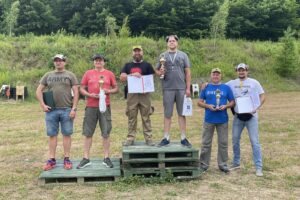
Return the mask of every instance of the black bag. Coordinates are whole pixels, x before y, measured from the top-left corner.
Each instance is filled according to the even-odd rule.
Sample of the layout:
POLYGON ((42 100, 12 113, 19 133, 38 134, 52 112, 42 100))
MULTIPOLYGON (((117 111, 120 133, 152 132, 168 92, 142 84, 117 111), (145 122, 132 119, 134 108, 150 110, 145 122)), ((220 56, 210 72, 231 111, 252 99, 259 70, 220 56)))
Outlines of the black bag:
POLYGON ((237 114, 237 118, 242 121, 248 121, 254 116, 250 113, 244 113, 242 114, 237 114))
POLYGON ((242 121, 248 121, 254 116, 250 113, 245 113, 241 114, 235 113, 234 108, 231 108, 231 111, 234 116, 236 114, 238 119, 242 121))

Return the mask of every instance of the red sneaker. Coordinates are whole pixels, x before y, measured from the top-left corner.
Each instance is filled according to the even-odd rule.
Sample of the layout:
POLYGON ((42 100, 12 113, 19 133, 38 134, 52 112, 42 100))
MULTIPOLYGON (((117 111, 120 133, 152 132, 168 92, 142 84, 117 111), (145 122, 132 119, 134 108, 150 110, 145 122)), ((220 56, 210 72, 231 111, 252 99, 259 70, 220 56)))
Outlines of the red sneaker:
POLYGON ((64 162, 64 169, 68 170, 72 169, 72 163, 69 159, 65 159, 64 162))
POLYGON ((50 170, 56 167, 56 161, 50 160, 48 160, 46 164, 43 166, 43 170, 46 171, 50 170))

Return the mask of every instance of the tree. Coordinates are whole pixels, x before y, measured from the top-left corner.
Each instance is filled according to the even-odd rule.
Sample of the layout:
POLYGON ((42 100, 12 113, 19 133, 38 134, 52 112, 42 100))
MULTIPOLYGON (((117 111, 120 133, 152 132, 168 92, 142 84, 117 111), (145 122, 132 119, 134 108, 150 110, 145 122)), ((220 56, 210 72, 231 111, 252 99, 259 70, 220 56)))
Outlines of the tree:
POLYGON ((16 1, 11 4, 11 8, 5 13, 5 19, 4 19, 6 27, 6 30, 10 37, 11 36, 12 36, 15 29, 16 23, 17 25, 17 19, 19 14, 19 10, 20 2, 18 1, 16 1))
POLYGON ((278 57, 277 58, 277 65, 276 69, 275 69, 278 74, 283 77, 292 77, 296 75, 295 73, 297 68, 297 54, 295 44, 294 42, 295 40, 294 36, 296 32, 294 31, 289 27, 288 28, 284 33, 284 37, 280 38, 280 42, 282 42, 282 49, 279 53, 278 57))
POLYGON ((112 16, 107 16, 105 20, 106 22, 105 26, 106 30, 106 36, 110 36, 111 38, 115 38, 116 36, 116 31, 118 27, 117 26, 116 22, 116 18, 112 16))
POLYGON ((229 0, 225 0, 223 4, 221 5, 219 9, 214 15, 212 18, 210 30, 211 38, 213 38, 214 42, 214 47, 216 47, 216 40, 221 38, 225 38, 225 36, 227 25, 227 18, 229 14, 229 0))
POLYGON ((123 24, 119 32, 119 36, 122 38, 126 38, 130 36, 131 32, 130 34, 130 28, 128 26, 128 16, 126 16, 123 22, 123 24))

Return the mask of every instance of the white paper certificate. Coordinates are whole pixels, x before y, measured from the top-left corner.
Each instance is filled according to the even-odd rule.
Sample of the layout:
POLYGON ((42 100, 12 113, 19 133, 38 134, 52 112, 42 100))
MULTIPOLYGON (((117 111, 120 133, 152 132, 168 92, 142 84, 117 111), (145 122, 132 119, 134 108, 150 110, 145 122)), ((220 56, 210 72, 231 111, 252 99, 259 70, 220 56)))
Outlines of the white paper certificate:
POLYGON ((128 87, 128 93, 144 93, 153 92, 155 91, 154 86, 153 75, 145 75, 139 78, 134 76, 129 76, 127 77, 128 87))
POLYGON ((243 97, 239 97, 235 99, 236 105, 236 107, 235 111, 240 114, 243 113, 251 113, 253 112, 255 107, 254 106, 252 98, 249 96, 245 96, 243 97))

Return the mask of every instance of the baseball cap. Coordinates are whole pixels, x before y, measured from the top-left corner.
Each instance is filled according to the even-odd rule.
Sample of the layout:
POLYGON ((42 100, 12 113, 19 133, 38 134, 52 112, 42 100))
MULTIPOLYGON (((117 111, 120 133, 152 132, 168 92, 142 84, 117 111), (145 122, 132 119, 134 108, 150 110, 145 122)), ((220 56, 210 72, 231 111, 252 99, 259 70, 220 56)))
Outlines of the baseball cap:
POLYGON ((249 66, 244 63, 241 63, 236 66, 236 70, 241 69, 241 68, 247 70, 248 70, 249 66))
POLYGON ((54 61, 57 57, 58 58, 64 61, 66 60, 66 57, 62 54, 56 54, 53 58, 54 61))
POLYGON ((217 72, 221 73, 221 69, 217 68, 213 68, 211 71, 211 73, 217 72))
POLYGON ((132 50, 139 49, 139 50, 143 50, 141 45, 136 45, 132 47, 132 50))
POLYGON ((92 58, 92 60, 101 59, 105 61, 105 59, 103 55, 99 54, 95 54, 92 58))

